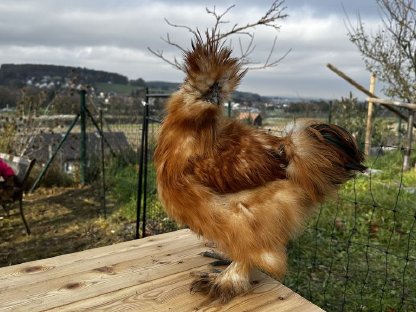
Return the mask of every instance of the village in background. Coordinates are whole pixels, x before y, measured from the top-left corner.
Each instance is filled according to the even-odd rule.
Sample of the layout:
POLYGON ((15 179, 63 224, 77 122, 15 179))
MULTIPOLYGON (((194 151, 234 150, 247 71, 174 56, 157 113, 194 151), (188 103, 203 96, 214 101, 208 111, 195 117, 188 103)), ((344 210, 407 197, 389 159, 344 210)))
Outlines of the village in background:
MULTIPOLYGON (((177 90, 180 84, 160 81, 130 80, 122 75, 89 69, 50 65, 23 65, 3 64, 0 68, 0 153, 37 160, 27 181, 21 214, 16 205, 0 210, 0 267, 70 253, 180 229, 179 225, 167 216, 158 198, 154 167, 152 159, 160 125, 163 120, 165 102, 169 95, 177 90)), ((352 85, 350 94, 340 94, 338 99, 267 97, 255 93, 235 92, 224 107, 224 114, 280 137, 288 123, 312 119, 336 124, 350 131, 356 139, 361 150, 366 151, 366 164, 369 170, 343 186, 335 198, 321 205, 319 211, 306 226, 305 232, 288 248, 290 268, 284 284, 321 307, 336 311, 346 310, 357 311, 365 305, 370 312, 375 307, 405 306, 404 310, 415 308, 415 284, 410 281, 415 272, 414 207, 416 192, 415 152, 408 144, 412 142, 407 121, 383 106, 375 105, 370 116, 367 102, 359 101, 355 95, 358 91, 352 85), (372 127, 367 127, 369 115, 372 127)))
MULTIPOLYGON (((6 120, 14 122, 15 129, 27 138, 22 139, 19 147, 14 143, 7 147, 5 142, 0 142, 0 149, 4 152, 37 159, 38 163, 46 163, 51 156, 54 149, 80 109, 79 90, 86 88, 91 109, 96 114, 102 109, 106 122, 119 124, 114 130, 104 132, 109 144, 126 150, 129 154, 137 149, 138 139, 132 132, 131 127, 139 127, 142 113, 142 104, 148 92, 167 95, 177 90, 180 84, 160 81, 128 80, 128 78, 119 74, 81 68, 50 65, 25 65, 3 64, 0 68, 0 121, 3 131, 12 131, 11 124, 7 125, 6 120)), ((273 127, 281 125, 283 120, 297 116, 326 119, 330 118, 330 108, 332 101, 320 99, 306 99, 262 96, 256 93, 242 92, 237 91, 226 105, 225 114, 256 126, 268 126, 273 127)), ((79 159, 79 132, 75 127, 58 157, 62 168, 67 173, 74 173, 75 164, 79 159)), ((164 98, 151 98, 149 105, 160 116, 163 112, 164 98)), ((99 138, 93 133, 88 134, 89 150, 99 150, 99 138)))

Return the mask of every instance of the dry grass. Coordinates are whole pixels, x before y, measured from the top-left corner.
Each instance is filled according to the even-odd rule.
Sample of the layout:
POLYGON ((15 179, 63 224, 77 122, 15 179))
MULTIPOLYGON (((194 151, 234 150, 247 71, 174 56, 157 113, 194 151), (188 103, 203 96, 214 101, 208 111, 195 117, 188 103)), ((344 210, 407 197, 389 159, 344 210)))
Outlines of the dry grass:
POLYGON ((24 202, 25 215, 32 231, 32 235, 27 235, 20 217, 17 205, 13 206, 8 217, 4 210, 0 209, 0 266, 6 266, 79 251, 111 244, 132 239, 134 234, 135 224, 123 217, 113 208, 114 204, 109 201, 108 206, 112 216, 105 220, 100 214, 101 203, 99 190, 92 185, 84 187, 56 188, 42 188, 26 196, 24 202))

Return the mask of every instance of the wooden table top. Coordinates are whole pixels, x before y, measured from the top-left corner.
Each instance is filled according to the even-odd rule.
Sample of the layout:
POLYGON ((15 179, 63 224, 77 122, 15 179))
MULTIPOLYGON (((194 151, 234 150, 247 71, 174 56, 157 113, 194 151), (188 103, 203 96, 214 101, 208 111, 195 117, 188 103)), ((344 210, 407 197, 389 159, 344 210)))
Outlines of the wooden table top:
POLYGON ((259 276, 257 284, 253 287, 252 291, 244 296, 235 298, 227 304, 223 305, 210 301, 203 294, 191 294, 189 288, 192 278, 189 272, 210 270, 209 265, 213 260, 199 255, 202 251, 209 250, 190 230, 181 230, 173 232, 66 255, 0 268, 0 311, 166 311, 284 311, 292 311, 313 312, 322 310, 278 282, 264 275, 259 276))

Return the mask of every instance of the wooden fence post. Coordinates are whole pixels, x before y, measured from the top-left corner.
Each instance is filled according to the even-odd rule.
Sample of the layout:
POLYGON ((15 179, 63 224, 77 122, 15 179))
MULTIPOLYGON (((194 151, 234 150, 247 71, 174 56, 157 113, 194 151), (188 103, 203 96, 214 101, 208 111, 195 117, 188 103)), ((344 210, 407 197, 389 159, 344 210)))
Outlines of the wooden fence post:
MULTIPOLYGON (((351 84, 356 88, 368 96, 375 99, 379 99, 378 98, 375 94, 370 92, 364 87, 356 82, 351 78, 331 64, 327 64, 327 67, 332 71, 345 80, 351 84)), ((387 104, 381 103, 380 102, 381 105, 401 118, 407 121, 408 121, 408 117, 399 110, 392 106, 387 104)), ((413 125, 416 129, 416 122, 413 122, 413 125)))
POLYGON ((407 134, 407 146, 405 150, 403 162, 403 168, 405 171, 410 169, 410 158, 412 145, 413 129, 412 125, 413 125, 415 115, 415 111, 411 110, 409 110, 409 114, 407 134))
MULTIPOLYGON (((369 101, 368 104, 367 121, 366 125, 365 140, 365 155, 368 156, 370 155, 371 146, 372 126, 373 105, 373 101, 369 101)), ((374 94, 375 90, 376 75, 373 73, 371 76, 370 83, 369 92, 373 94, 374 94)))

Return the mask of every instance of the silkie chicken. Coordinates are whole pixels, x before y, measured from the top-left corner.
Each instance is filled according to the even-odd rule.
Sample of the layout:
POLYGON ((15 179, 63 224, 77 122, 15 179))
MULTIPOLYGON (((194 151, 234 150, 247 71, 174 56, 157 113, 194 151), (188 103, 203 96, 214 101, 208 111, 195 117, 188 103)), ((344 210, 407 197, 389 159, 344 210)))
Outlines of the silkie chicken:
POLYGON ((207 293, 211 298, 224 303, 250 289, 250 277, 253 270, 258 269, 277 279, 281 279, 285 275, 287 258, 285 245, 301 230, 305 220, 313 211, 313 207, 322 202, 343 183, 354 176, 356 171, 364 171, 363 157, 353 137, 345 130, 335 125, 320 123, 297 123, 287 127, 285 136, 279 137, 223 116, 223 104, 236 88, 245 73, 239 60, 231 56, 232 51, 217 40, 213 34, 195 36, 190 50, 185 53, 185 65, 186 77, 179 90, 172 95, 167 103, 167 114, 161 127, 154 157, 157 173, 157 180, 159 196, 168 214, 179 223, 186 225, 197 234, 215 243, 220 251, 232 261, 227 268, 220 272, 200 273, 196 275, 190 290, 207 293))

